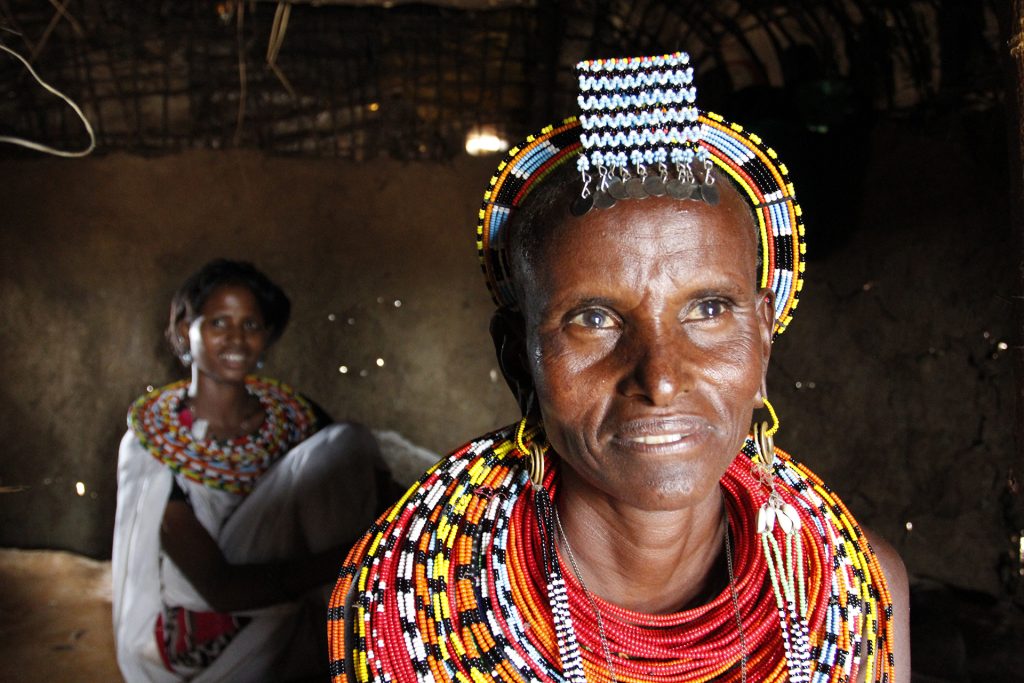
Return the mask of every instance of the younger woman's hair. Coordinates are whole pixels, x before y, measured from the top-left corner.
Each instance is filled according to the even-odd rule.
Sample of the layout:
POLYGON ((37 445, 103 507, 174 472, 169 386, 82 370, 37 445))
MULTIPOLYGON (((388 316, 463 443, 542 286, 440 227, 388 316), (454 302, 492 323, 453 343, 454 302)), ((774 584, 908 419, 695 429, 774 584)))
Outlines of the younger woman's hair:
POLYGON ((187 279, 176 292, 171 302, 169 321, 165 334, 176 354, 180 355, 188 349, 187 340, 182 339, 177 327, 183 321, 190 323, 197 318, 210 295, 217 288, 226 285, 237 285, 245 287, 253 293, 259 305, 268 333, 267 346, 271 345, 280 337, 288 323, 291 306, 290 301, 282 289, 249 262, 216 259, 208 263, 187 279))

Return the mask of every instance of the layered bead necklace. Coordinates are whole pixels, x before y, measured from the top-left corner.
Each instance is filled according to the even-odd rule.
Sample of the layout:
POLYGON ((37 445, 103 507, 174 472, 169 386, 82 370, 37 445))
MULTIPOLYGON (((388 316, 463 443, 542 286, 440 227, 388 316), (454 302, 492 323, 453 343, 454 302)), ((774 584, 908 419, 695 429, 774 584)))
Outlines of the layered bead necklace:
POLYGON ((128 425, 145 449, 175 472, 204 485, 242 495, 248 494, 257 481, 279 458, 315 431, 315 416, 311 405, 289 386, 268 378, 247 377, 246 390, 258 399, 266 417, 256 432, 224 441, 197 437, 189 420, 182 420, 190 381, 184 380, 159 388, 139 398, 129 410, 128 425))
POLYGON ((730 560, 736 572, 726 590, 702 606, 669 614, 643 614, 623 609, 588 592, 558 552, 556 526, 544 519, 557 491, 557 457, 549 458, 542 493, 533 490, 524 454, 515 447, 511 428, 470 443, 435 466, 374 524, 349 555, 332 598, 328 625, 334 682, 346 681, 346 663, 359 681, 541 681, 559 683, 686 681, 848 681, 865 665, 878 681, 892 679, 890 603, 878 563, 846 508, 815 476, 777 449, 771 463, 757 465, 758 447, 749 439, 721 481, 732 541, 730 560), (787 518, 766 531, 766 508, 787 518), (770 489, 760 477, 767 467, 775 479, 770 489), (353 601, 346 620, 345 605, 351 588, 353 601))

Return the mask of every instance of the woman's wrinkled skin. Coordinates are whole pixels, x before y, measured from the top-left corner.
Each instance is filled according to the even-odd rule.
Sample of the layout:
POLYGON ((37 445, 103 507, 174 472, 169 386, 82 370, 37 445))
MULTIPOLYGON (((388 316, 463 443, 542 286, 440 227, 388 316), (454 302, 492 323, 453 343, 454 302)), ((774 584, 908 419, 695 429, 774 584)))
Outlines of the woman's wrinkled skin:
MULTIPOLYGON (((500 310, 492 321, 492 332, 505 377, 524 410, 541 419, 546 437, 562 462, 557 509, 585 583, 592 592, 624 608, 647 613, 664 613, 704 603, 727 585, 722 559, 726 520, 719 481, 744 442, 755 408, 762 407, 774 319, 772 292, 756 287, 756 228, 744 199, 725 182, 719 206, 667 197, 624 201, 609 209, 592 211, 581 218, 566 217, 546 233, 529 263, 518 264, 521 314, 500 310)), ((894 593, 905 594, 906 574, 892 549, 874 540, 894 593)))
POLYGON ((554 231, 527 287, 527 350, 546 434, 556 451, 585 484, 618 503, 648 511, 688 509, 709 503, 718 506, 718 482, 745 439, 753 409, 762 405, 760 393, 768 363, 773 316, 770 293, 756 289, 754 229, 736 194, 729 194, 730 203, 720 211, 705 204, 662 198, 646 202, 625 202, 609 211, 593 211, 575 225, 554 231))

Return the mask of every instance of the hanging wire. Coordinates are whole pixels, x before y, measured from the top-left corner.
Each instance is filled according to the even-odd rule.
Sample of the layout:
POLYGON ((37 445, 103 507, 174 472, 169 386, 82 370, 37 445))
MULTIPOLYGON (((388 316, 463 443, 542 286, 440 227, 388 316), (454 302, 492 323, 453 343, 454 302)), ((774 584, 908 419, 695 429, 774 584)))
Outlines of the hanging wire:
POLYGON ((53 87, 39 76, 28 61, 17 52, 0 42, 0 50, 10 54, 20 61, 32 76, 44 89, 65 101, 80 119, 84 125, 89 137, 89 144, 84 150, 72 151, 57 149, 48 145, 28 140, 15 136, 0 135, 0 143, 6 143, 65 158, 80 158, 88 155, 96 148, 96 138, 90 122, 76 103, 68 96, 53 87))

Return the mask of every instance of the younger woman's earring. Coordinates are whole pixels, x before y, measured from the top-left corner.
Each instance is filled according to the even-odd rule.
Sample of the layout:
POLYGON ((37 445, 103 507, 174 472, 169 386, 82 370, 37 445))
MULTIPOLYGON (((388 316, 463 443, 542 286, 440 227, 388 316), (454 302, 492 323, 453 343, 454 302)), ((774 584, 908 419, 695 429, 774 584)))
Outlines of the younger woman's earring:
POLYGON ((257 361, 255 366, 257 370, 262 369, 265 365, 263 357, 261 356, 257 361))
POLYGON ((189 367, 193 362, 193 357, 190 351, 186 350, 179 357, 181 362, 185 367, 189 367))

